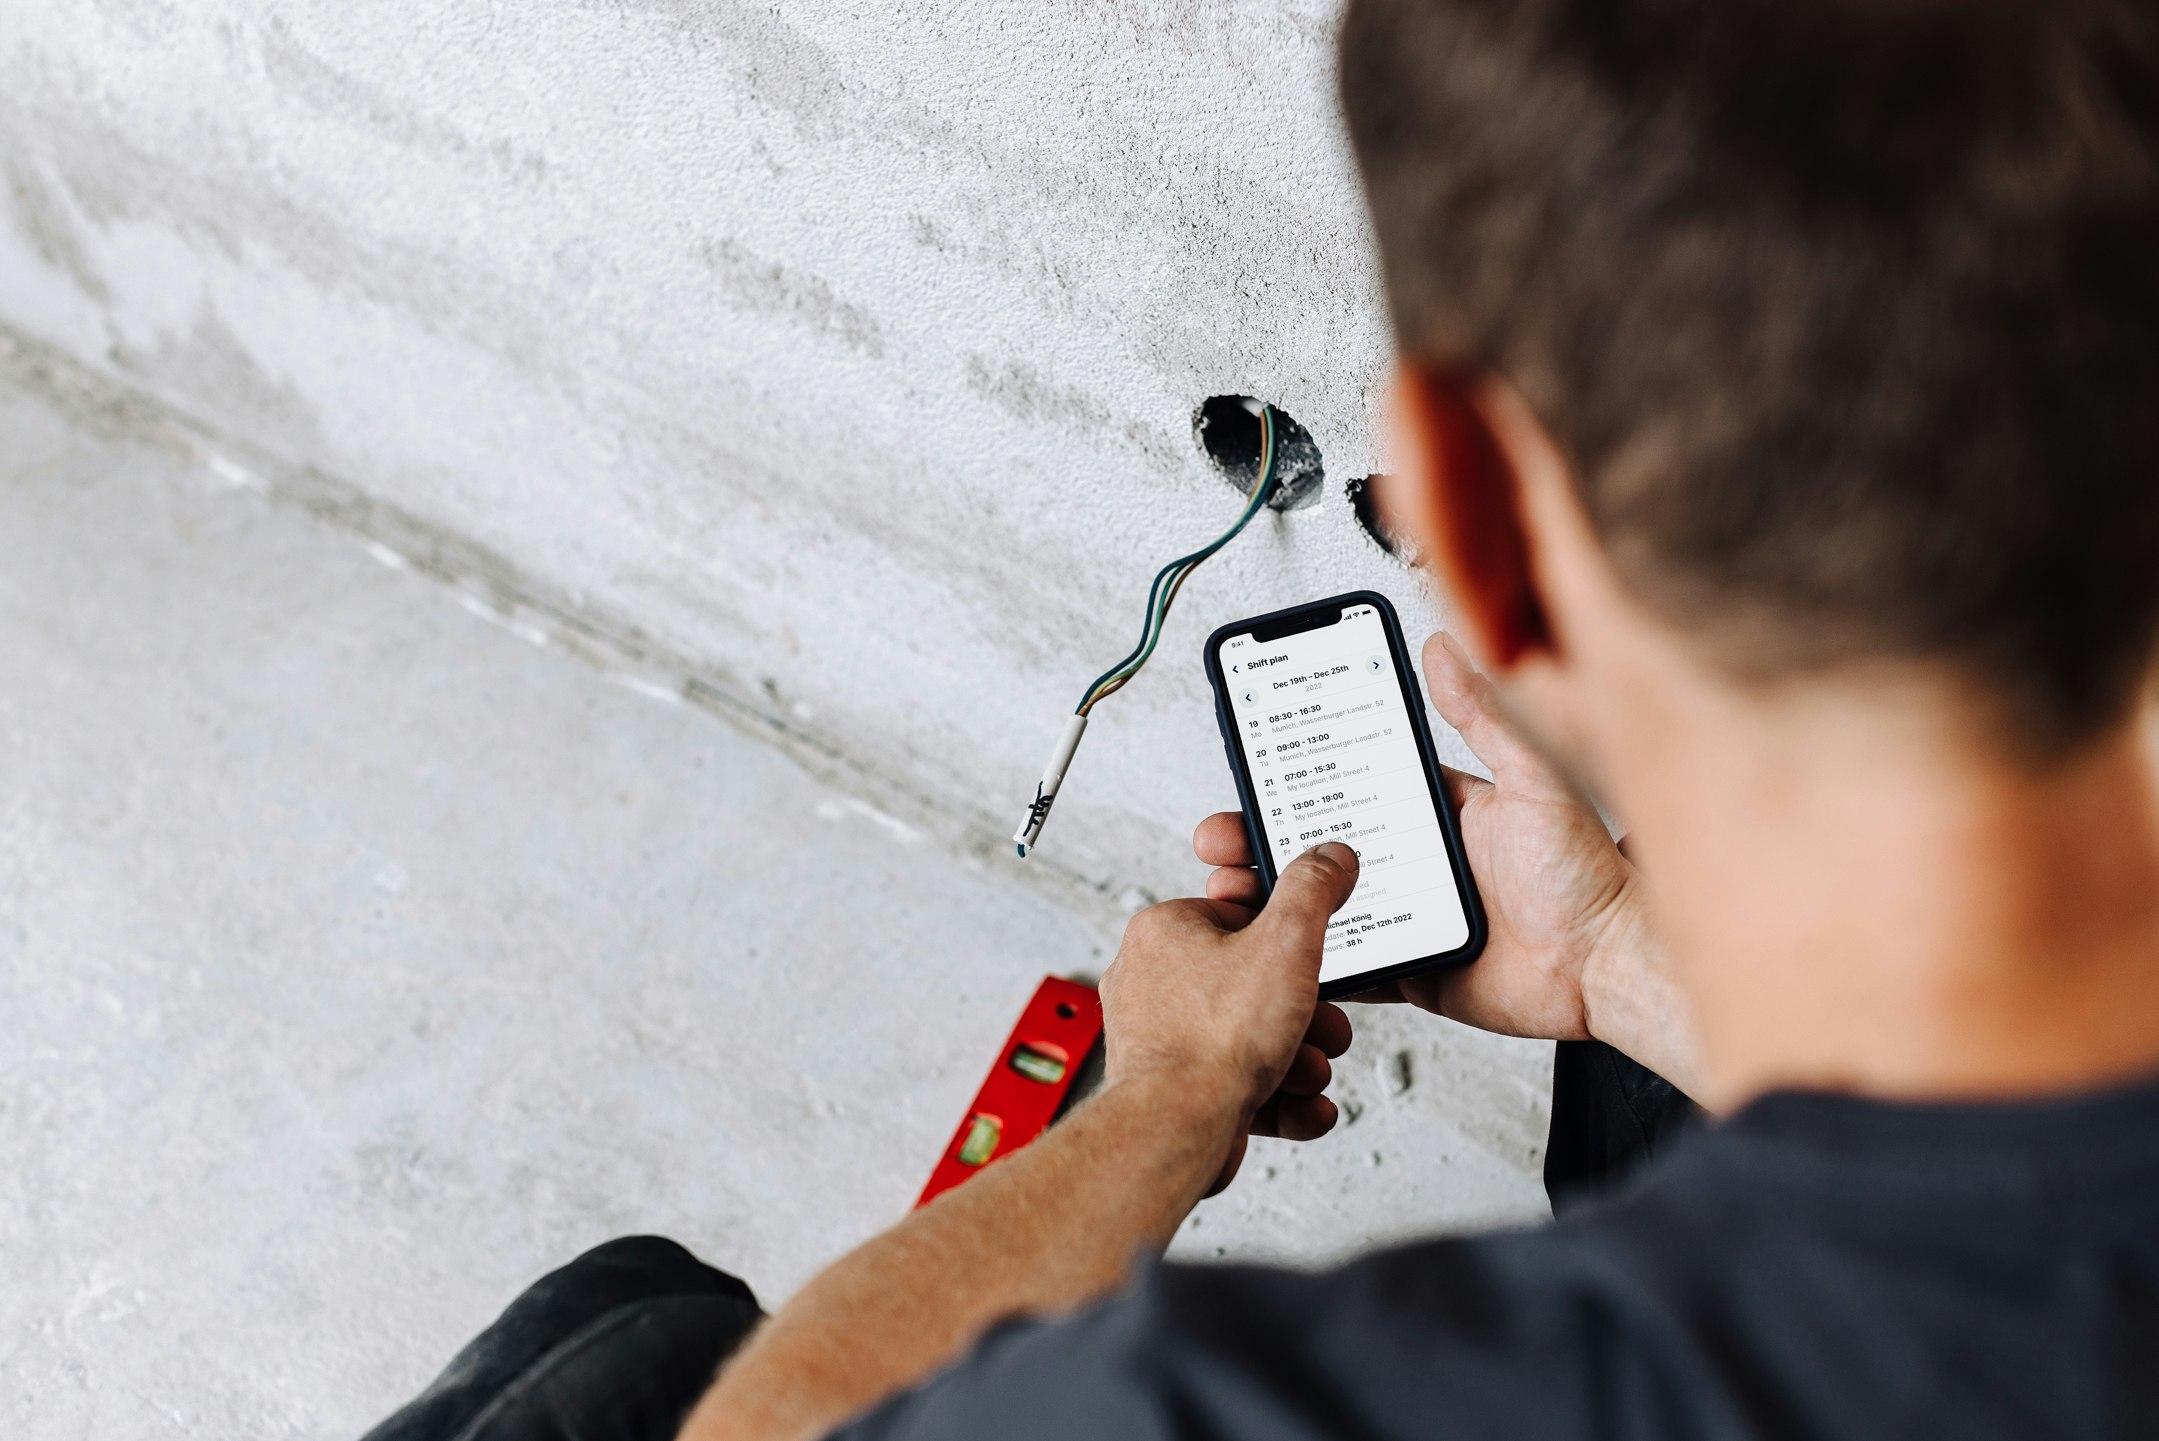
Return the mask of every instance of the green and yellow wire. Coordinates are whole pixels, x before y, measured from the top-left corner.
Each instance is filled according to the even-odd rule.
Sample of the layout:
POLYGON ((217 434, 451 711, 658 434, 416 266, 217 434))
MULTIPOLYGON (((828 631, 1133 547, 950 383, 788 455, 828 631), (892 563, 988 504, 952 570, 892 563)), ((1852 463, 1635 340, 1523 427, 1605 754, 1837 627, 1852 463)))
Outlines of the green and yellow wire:
POLYGON ((1156 575, 1150 589, 1142 635, 1132 652, 1090 684, 1073 712, 1014 840, 1019 856, 1024 858, 1035 844, 1094 705, 1129 682, 1143 668, 1154 653, 1179 589, 1192 572, 1236 537, 1271 498, 1277 482, 1277 443, 1273 409, 1263 404, 1258 409, 1261 443, 1256 479, 1243 511, 1227 531, 1203 548, 1169 562, 1156 575))

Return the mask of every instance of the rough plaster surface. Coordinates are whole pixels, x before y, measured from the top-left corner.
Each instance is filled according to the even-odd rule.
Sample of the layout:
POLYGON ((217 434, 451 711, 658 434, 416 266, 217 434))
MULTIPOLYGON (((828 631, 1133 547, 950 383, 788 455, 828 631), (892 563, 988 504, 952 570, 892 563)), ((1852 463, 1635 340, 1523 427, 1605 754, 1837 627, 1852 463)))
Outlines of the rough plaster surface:
POLYGON ((0 321, 197 418, 256 469, 328 476, 425 537, 440 536, 513 567, 522 599, 678 660, 686 677, 857 769, 889 808, 991 851, 1012 826, 1079 687, 1129 645, 1153 566, 1221 528, 1235 504, 1190 444, 1190 410, 1208 393, 1252 392, 1308 425, 1330 470, 1325 504, 1259 524, 1188 586, 1157 667, 1100 713, 1030 878, 1128 903, 1168 886, 1195 816, 1230 799, 1194 650, 1213 623, 1357 585, 1392 590, 1413 624, 1431 615, 1412 583, 1353 527, 1341 485, 1372 468, 1373 394, 1387 351, 1361 214, 1333 111, 1328 0, 774 5, 753 0, 346 5, 324 0, 100 0, 100 4, 12 6, 0 31, 0 321))
MULTIPOLYGON (((348 1438, 413 1389, 523 1284, 586 1245, 635 1229, 670 1232, 779 1301, 816 1265, 905 1209, 1019 1001, 1042 971, 1098 968, 1115 935, 1090 905, 1071 910, 797 766, 755 715, 739 730, 563 622, 436 575, 356 528, 390 524, 347 497, 267 485, 193 428, 0 346, 0 1014, 0 1375, 0 1437, 348 1438)), ((1337 1090, 1355 1121, 1307 1148, 1260 1141, 1237 1187, 1195 1212, 1178 1253, 1318 1262, 1392 1236, 1535 1217, 1548 1051, 1389 1009, 1365 1020, 1337 1090)))

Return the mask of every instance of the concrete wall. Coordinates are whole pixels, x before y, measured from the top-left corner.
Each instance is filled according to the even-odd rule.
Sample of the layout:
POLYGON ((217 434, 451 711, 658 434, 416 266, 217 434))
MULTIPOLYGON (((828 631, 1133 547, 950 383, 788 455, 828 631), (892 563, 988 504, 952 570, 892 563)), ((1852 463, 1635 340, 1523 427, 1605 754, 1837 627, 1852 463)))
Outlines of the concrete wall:
POLYGON ((456 581, 529 635, 606 650, 644 684, 738 713, 849 773, 883 808, 1020 868, 1002 844, 1080 687, 1130 644, 1153 567, 1227 523, 1236 500, 1191 443, 1190 411, 1208 393, 1268 397, 1312 429, 1330 476, 1323 504, 1260 523, 1189 586, 1157 668, 1103 709, 1033 871, 1112 906, 1192 882, 1184 839, 1197 813, 1231 802, 1195 651, 1220 620, 1349 587, 1380 584, 1425 620, 1415 583, 1356 530, 1340 487, 1374 466, 1375 398, 1387 348, 1360 208, 1331 100, 1332 3, 1309 0, 793 4, 668 0, 524 6, 466 0, 362 6, 307 0, 105 0, 10 6, 0 34, 0 323, 202 423, 230 480, 287 488, 456 581))

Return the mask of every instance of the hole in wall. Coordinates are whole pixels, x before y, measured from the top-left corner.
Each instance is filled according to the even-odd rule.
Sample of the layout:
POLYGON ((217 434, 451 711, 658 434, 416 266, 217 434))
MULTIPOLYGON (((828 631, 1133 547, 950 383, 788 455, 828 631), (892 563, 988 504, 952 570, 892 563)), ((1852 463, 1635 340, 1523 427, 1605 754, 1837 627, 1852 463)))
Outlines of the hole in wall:
MULTIPOLYGON (((1231 485, 1242 495, 1249 495, 1258 478, 1261 447, 1261 428, 1252 396, 1220 395, 1207 398, 1193 413, 1194 440, 1231 485)), ((1278 489, 1268 503, 1271 508, 1284 511, 1302 508, 1318 500, 1325 479, 1319 449, 1306 428, 1276 407, 1278 489)))
POLYGON ((1353 477, 1345 484, 1345 493, 1359 527, 1372 542, 1388 555, 1407 564, 1411 561, 1407 545, 1389 526, 1378 501, 1378 488, 1386 482, 1383 475, 1353 477))

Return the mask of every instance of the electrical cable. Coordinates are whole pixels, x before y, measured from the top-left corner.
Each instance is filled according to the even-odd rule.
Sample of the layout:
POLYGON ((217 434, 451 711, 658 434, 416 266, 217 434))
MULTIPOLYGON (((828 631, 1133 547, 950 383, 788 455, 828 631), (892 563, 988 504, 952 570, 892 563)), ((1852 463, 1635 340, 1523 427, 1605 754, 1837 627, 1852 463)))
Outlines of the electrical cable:
POLYGON ((1034 847, 1095 705, 1128 683, 1146 665, 1158 645, 1176 595, 1194 570, 1236 538, 1272 496, 1278 481, 1277 440, 1273 409, 1263 403, 1255 403, 1261 441, 1256 480, 1237 522, 1207 546, 1171 561, 1158 571, 1150 587, 1141 639, 1132 651, 1087 687, 1065 728, 1040 781, 1023 823, 1013 838, 1021 859, 1034 847))

